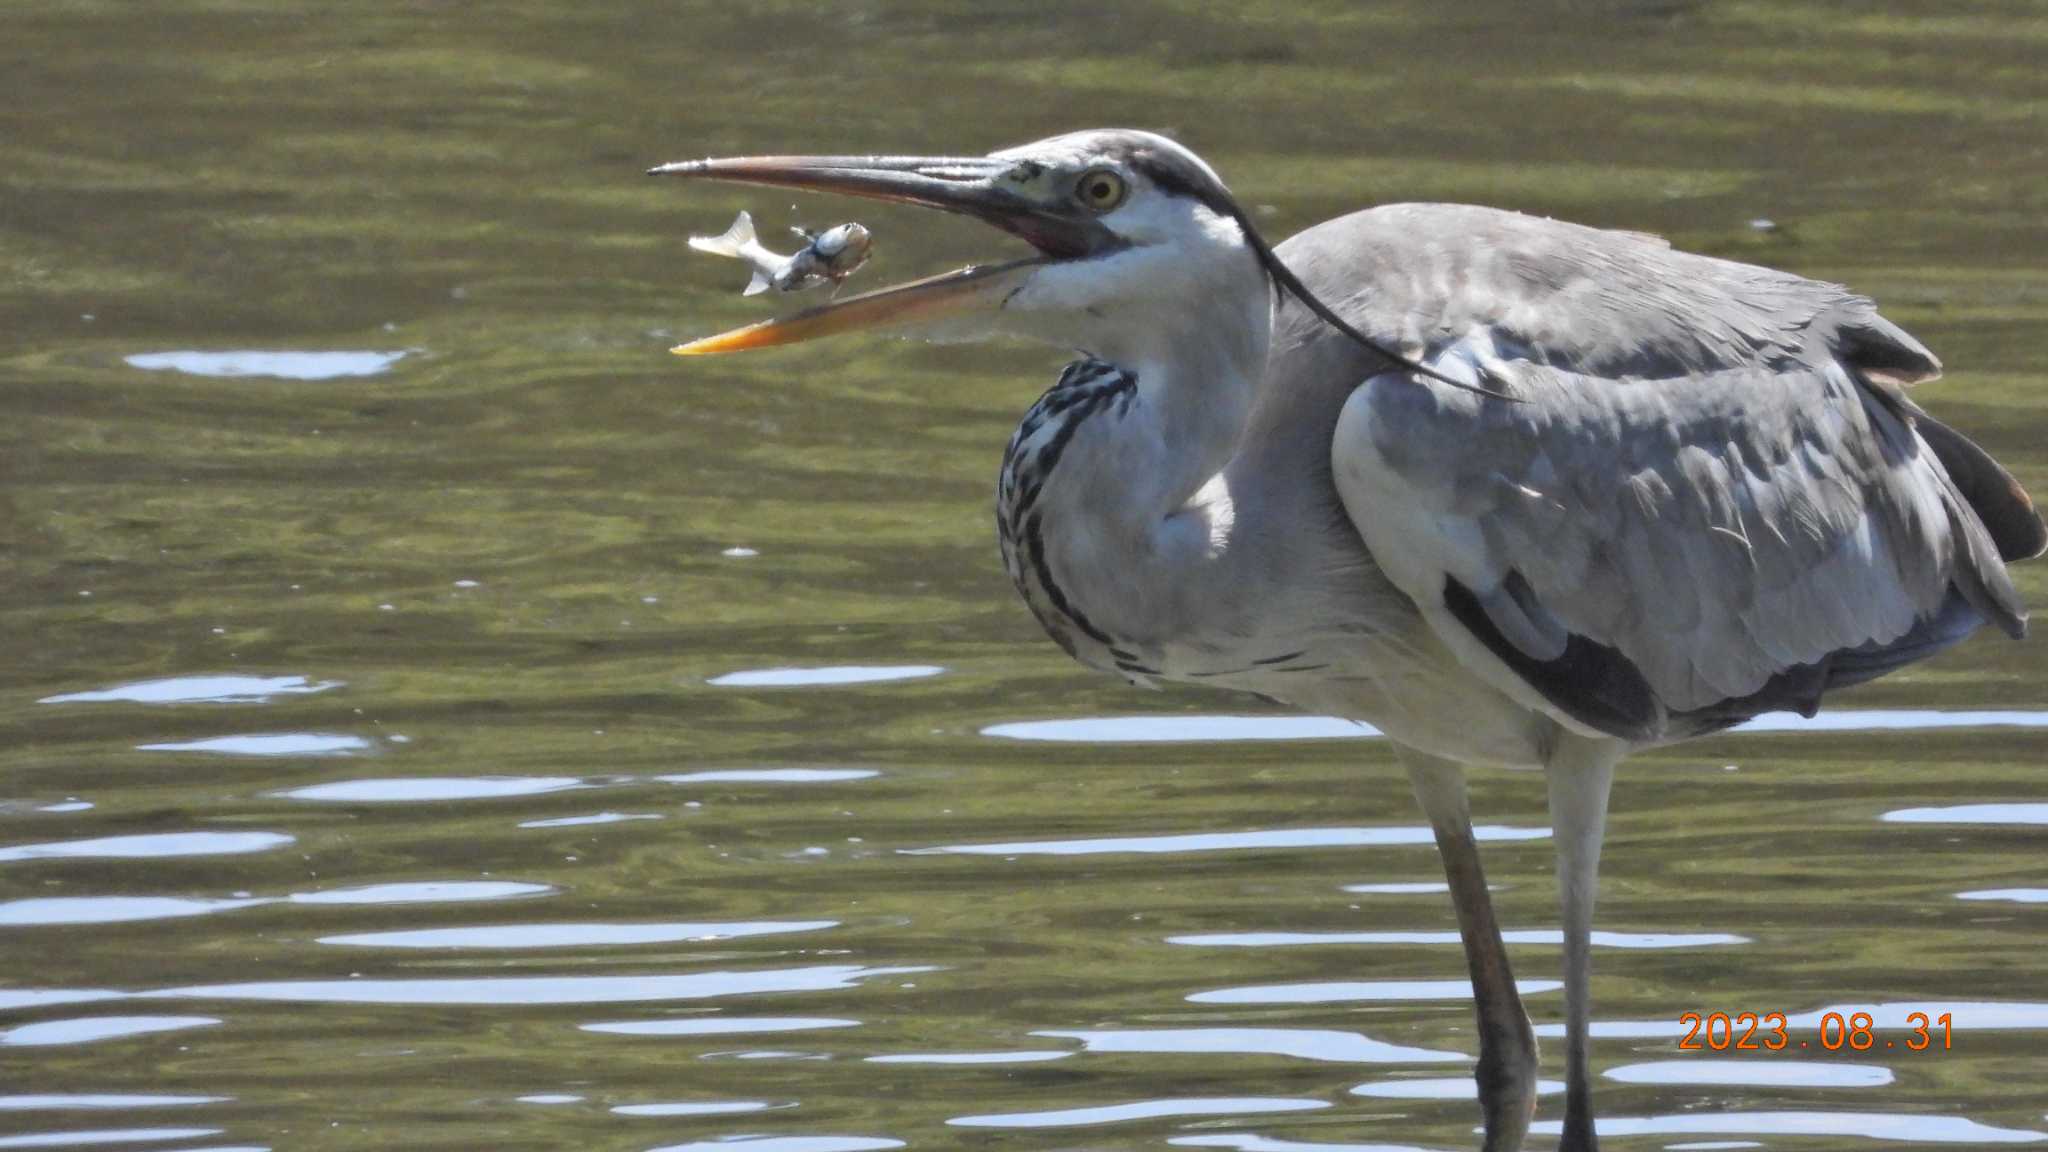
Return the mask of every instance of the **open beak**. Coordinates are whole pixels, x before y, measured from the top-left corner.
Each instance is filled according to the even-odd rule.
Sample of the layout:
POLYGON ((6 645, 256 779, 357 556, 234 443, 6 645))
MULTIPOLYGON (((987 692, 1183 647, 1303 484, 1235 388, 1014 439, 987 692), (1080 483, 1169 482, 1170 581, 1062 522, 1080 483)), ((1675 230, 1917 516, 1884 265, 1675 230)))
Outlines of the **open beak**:
POLYGON ((679 355, 711 354, 788 344, 849 331, 930 322, 977 309, 999 309, 1038 267, 1051 262, 1085 257, 1117 245, 1116 237, 1094 219, 1039 203, 1013 181, 1018 162, 991 158, 951 158, 802 156, 711 159, 666 164, 649 170, 650 175, 670 175, 827 192, 935 208, 970 215, 1027 241, 1041 253, 1037 257, 959 270, 855 296, 682 345, 672 350, 679 355))

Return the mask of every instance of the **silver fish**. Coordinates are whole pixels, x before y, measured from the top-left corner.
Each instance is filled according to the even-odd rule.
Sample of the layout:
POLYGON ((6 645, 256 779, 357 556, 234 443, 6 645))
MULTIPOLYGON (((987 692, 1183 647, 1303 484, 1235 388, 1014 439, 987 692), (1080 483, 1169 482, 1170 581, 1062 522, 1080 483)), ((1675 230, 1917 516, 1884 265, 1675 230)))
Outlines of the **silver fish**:
POLYGON ((864 264, 870 254, 871 240, 868 230, 858 223, 846 223, 815 235, 797 227, 790 230, 807 242, 803 248, 787 256, 770 251, 759 242, 750 215, 742 210, 730 228, 718 237, 693 236, 687 241, 692 249, 747 261, 754 272, 743 294, 751 297, 772 288, 787 293, 830 281, 835 287, 864 264))

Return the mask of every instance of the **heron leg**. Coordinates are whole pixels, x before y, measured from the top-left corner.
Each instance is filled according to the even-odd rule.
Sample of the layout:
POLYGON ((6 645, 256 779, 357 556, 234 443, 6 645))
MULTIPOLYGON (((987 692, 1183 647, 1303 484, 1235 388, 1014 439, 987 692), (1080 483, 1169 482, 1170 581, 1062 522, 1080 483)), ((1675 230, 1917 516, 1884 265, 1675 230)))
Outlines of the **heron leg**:
POLYGON ((1475 1074, 1484 1123, 1484 1152, 1517 1152, 1533 1118, 1538 1048, 1517 990, 1481 866, 1472 828, 1463 770, 1456 763, 1401 749, 1414 791, 1432 826, 1457 916, 1473 988, 1480 1054, 1475 1074))
POLYGON ((1597 886, 1597 872, 1613 770, 1621 755, 1620 744, 1563 733, 1546 763, 1549 808, 1556 854, 1564 939, 1564 974, 1567 1026, 1566 1044, 1567 1096, 1560 1152, 1596 1152, 1597 1142, 1591 1098, 1589 1062, 1590 991, 1590 937, 1597 886))

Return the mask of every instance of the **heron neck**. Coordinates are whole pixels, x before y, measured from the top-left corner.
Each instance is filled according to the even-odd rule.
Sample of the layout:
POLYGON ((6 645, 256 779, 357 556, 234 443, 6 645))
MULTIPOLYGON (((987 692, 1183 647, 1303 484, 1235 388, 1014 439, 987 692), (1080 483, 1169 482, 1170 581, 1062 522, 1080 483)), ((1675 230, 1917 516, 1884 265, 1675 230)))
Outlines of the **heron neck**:
POLYGON ((1104 357, 1135 377, 1138 399, 1129 419, 1137 423, 1101 449, 1115 455, 1111 469, 1124 472, 1123 483, 1110 491, 1123 494, 1124 512, 1144 525, 1181 511, 1235 454, 1263 375, 1272 324, 1272 300, 1262 275, 1246 291, 1205 293, 1202 306, 1161 318, 1123 340, 1104 357))
POLYGON ((1238 506, 1223 474, 1243 436, 1264 371, 1272 323, 1272 298, 1262 271, 1247 252, 1241 261, 1189 266, 1153 308, 1100 317, 1100 328, 1076 335, 1096 355, 1071 367, 1025 419, 1012 440, 998 497, 998 522, 1010 575, 1047 628, 1082 660, 1107 667, 1119 660, 1119 641, 1144 647, 1180 639, 1191 622, 1214 618, 1206 609, 1229 583, 1227 569, 1246 561, 1233 546, 1238 506))

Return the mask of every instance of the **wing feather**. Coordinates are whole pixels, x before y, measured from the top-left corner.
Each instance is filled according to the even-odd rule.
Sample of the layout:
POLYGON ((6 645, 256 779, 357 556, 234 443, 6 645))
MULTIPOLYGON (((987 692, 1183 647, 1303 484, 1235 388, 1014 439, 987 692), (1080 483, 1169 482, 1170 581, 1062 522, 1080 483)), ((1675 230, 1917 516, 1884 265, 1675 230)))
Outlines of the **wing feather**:
POLYGON ((1330 457, 1339 495, 1374 558, 1452 648, 1506 689, 1591 729, 1650 740, 1731 721, 1749 707, 1809 707, 1831 683, 1865 679, 1963 638, 1976 616, 2018 634, 2025 618, 2001 558, 2041 547, 2040 521, 2015 483, 1973 444, 1923 416, 1900 389, 1940 372, 1933 355, 1846 290, 1779 272, 1676 252, 1640 237, 1460 206, 1400 205, 1333 222, 1281 247, 1314 287, 1329 286, 1353 324, 1417 353, 1437 372, 1517 397, 1507 404, 1382 364, 1369 369, 1337 420, 1330 457), (1961 489, 1944 461, 1969 469, 1961 489))

